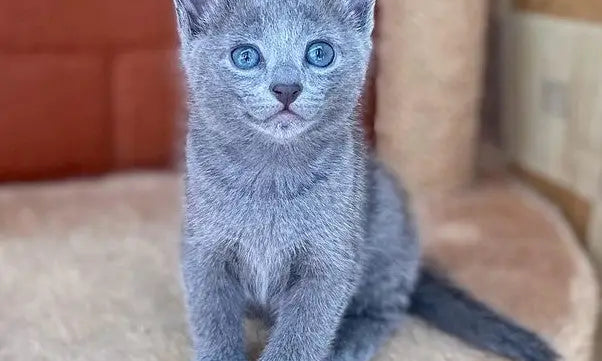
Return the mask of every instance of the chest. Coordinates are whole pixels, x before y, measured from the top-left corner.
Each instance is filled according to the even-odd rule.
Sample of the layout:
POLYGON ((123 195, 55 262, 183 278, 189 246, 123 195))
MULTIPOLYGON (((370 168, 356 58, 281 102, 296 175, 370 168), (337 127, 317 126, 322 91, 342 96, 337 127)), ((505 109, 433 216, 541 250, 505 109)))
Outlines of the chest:
POLYGON ((255 309, 264 310, 271 310, 275 309, 279 297, 287 288, 294 279, 293 274, 296 260, 293 253, 283 249, 278 249, 267 247, 258 248, 256 247, 252 248, 241 245, 237 249, 233 268, 248 305, 255 309))
POLYGON ((317 179, 305 177, 292 177, 291 173, 276 177, 272 171, 269 177, 246 177, 239 179, 228 177, 225 182, 220 182, 220 177, 200 172, 187 183, 187 233, 204 244, 204 249, 217 250, 230 249, 233 257, 232 267, 249 302, 263 308, 268 308, 281 292, 294 280, 295 268, 304 252, 311 251, 317 243, 332 240, 351 239, 359 224, 361 197, 358 197, 357 179, 348 172, 342 177, 325 177, 317 179))
POLYGON ((302 243, 311 243, 312 239, 336 237, 335 233, 339 231, 343 232, 347 227, 352 225, 357 215, 357 208, 353 186, 349 183, 324 183, 296 197, 273 198, 257 196, 236 190, 223 189, 214 184, 201 184, 189 190, 187 214, 189 214, 188 225, 198 237, 205 238, 207 242, 224 242, 240 244, 251 249, 256 247, 279 250, 295 247, 302 243))
POLYGON ((198 196, 188 213, 193 215, 190 219, 194 234, 198 241, 205 243, 209 249, 231 249, 232 261, 232 268, 249 304, 265 309, 271 309, 278 297, 294 280, 295 269, 301 257, 318 242, 344 238, 352 233, 352 225, 356 224, 351 195, 330 191, 316 192, 292 199, 268 200, 256 199, 233 193, 206 190, 198 196))

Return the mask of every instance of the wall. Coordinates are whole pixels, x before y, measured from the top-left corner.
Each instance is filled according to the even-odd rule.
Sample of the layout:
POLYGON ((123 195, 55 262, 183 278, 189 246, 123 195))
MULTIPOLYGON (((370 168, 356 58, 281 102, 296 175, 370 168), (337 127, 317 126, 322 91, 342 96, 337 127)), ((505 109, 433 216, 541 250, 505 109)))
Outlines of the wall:
POLYGON ((515 0, 516 6, 519 10, 524 11, 549 15, 567 18, 577 19, 589 21, 602 21, 602 2, 599 0, 515 0))
POLYGON ((563 209, 602 268, 602 128, 602 29, 602 22, 591 21, 602 17, 601 3, 585 1, 546 1, 540 2, 518 1, 518 11, 509 13, 505 21, 507 54, 505 61, 506 83, 504 106, 504 136, 509 154, 520 174, 555 201, 563 209))
POLYGON ((24 1, 0 0, 0 180, 30 179, 100 173, 116 169, 144 166, 166 166, 172 161, 174 146, 174 116, 180 104, 176 84, 176 69, 173 50, 176 43, 172 15, 172 2, 165 0, 32 0, 24 1))

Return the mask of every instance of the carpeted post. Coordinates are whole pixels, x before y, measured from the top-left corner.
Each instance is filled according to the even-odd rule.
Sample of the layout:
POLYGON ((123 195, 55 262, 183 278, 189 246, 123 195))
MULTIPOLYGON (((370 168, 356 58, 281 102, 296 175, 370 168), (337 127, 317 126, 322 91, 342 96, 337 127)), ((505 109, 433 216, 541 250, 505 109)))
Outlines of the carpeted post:
POLYGON ((488 2, 483 0, 464 0, 450 1, 428 0, 382 0, 378 2, 377 32, 375 48, 378 72, 376 82, 376 116, 375 127, 378 153, 396 173, 401 174, 412 192, 449 190, 468 184, 473 176, 480 99, 484 44, 488 2))

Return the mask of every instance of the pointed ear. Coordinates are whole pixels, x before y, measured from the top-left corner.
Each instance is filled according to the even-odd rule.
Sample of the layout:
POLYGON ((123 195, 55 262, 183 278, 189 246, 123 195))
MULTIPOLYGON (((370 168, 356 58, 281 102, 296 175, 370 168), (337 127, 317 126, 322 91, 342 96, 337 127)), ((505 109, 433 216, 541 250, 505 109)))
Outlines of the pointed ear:
POLYGON ((208 24, 208 20, 216 10, 216 0, 173 0, 174 2, 177 19, 178 32, 182 42, 187 42, 206 31, 208 24))
POLYGON ((359 31, 364 32, 371 34, 373 30, 374 26, 374 20, 375 6, 376 0, 346 0, 347 4, 348 17, 355 25, 359 31))

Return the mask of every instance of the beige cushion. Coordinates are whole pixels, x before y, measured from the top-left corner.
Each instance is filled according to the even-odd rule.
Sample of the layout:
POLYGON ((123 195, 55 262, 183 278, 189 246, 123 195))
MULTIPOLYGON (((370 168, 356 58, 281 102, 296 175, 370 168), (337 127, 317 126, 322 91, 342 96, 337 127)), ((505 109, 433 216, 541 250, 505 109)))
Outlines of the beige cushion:
MULTIPOLYGON (((29 186, 4 186, 0 193, 0 361, 58 360, 63 361, 171 361, 188 359, 189 347, 181 298, 177 258, 180 194, 179 179, 171 175, 148 174, 112 177, 105 180, 29 186)), ((545 204, 523 189, 512 184, 496 183, 449 199, 432 200, 421 205, 424 223, 430 225, 426 236, 428 253, 452 270, 452 274, 480 297, 540 331, 571 361, 587 361, 590 354, 595 313, 597 308, 596 286, 590 267, 561 218, 545 204)), ((379 360, 429 361, 438 360, 457 361, 486 360, 486 356, 414 320, 408 320, 405 328, 383 350, 379 360)))

